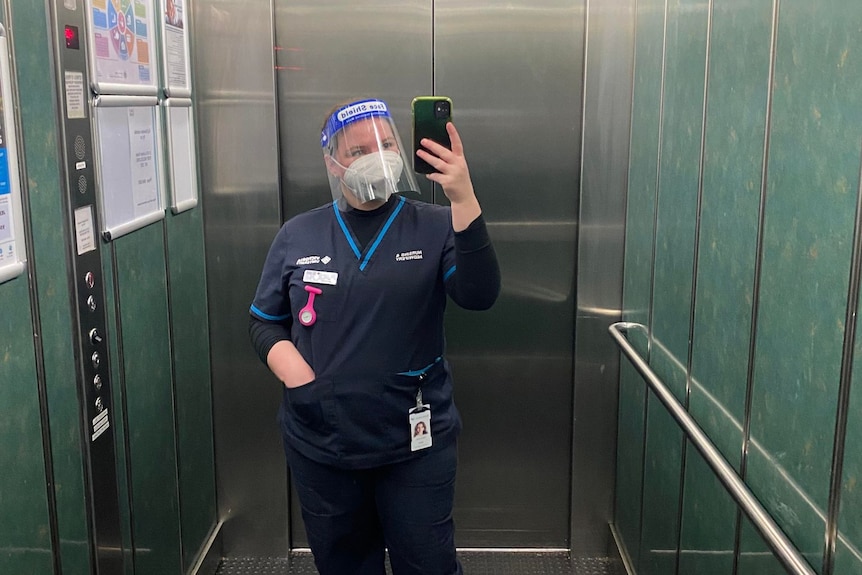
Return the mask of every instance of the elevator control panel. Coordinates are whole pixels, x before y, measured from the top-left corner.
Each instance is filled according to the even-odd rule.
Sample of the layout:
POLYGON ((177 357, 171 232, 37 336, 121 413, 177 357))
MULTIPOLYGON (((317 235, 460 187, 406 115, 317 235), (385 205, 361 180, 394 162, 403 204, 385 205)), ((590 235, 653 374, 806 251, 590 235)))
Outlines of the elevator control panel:
POLYGON ((74 281, 79 393, 81 405, 89 511, 95 572, 101 574, 124 573, 115 439, 111 372, 102 259, 102 247, 98 233, 100 217, 97 196, 91 122, 92 114, 87 45, 81 40, 87 25, 85 19, 91 3, 83 1, 51 0, 56 31, 55 52, 57 56, 62 116, 62 143, 71 252, 71 265, 74 281))

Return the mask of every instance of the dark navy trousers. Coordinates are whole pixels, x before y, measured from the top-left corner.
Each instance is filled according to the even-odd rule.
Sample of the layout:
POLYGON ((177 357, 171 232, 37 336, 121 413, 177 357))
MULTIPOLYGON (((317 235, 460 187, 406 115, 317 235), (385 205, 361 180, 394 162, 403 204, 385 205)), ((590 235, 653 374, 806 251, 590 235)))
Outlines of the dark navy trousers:
POLYGON ((407 461, 370 469, 346 470, 324 465, 309 459, 285 444, 287 460, 302 508, 302 515, 315 563, 320 575, 385 575, 385 550, 388 549, 393 575, 462 575, 463 571, 456 557, 452 511, 457 460, 457 447, 454 443, 447 447, 417 453, 407 461))

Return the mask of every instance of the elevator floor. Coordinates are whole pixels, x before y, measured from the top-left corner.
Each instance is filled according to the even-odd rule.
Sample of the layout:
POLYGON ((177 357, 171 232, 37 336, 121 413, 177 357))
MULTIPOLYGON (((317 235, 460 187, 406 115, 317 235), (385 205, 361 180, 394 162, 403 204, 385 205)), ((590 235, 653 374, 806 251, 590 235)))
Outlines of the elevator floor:
MULTIPOLYGON (((594 558, 569 558, 567 553, 495 552, 462 551, 458 554, 464 569, 465 575, 614 575, 624 572, 609 559, 604 557, 594 558)), ((296 552, 291 555, 291 559, 281 558, 237 558, 223 559, 215 575, 318 575, 309 552, 296 552)))

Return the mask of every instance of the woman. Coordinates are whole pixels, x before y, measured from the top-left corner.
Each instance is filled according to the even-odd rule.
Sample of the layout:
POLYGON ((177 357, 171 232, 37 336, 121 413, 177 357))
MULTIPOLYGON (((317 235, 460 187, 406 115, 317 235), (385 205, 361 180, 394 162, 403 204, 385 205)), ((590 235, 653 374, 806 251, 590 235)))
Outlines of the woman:
POLYGON ((302 507, 302 514, 315 562, 321 575, 384 575, 384 550, 388 549, 394 575, 449 575, 462 573, 455 552, 452 510, 460 417, 453 401, 452 380, 444 354, 443 319, 447 295, 464 309, 489 309, 500 291, 499 268, 472 185, 460 138, 453 124, 447 124, 451 150, 425 138, 416 154, 438 170, 427 177, 441 186, 452 207, 444 207, 407 199, 397 193, 417 189, 404 148, 385 102, 368 98, 337 107, 324 122, 321 141, 333 202, 294 217, 283 225, 270 248, 251 310, 250 335, 261 358, 285 386, 279 417, 287 459, 302 507), (414 438, 411 433, 420 422, 428 433, 414 438))

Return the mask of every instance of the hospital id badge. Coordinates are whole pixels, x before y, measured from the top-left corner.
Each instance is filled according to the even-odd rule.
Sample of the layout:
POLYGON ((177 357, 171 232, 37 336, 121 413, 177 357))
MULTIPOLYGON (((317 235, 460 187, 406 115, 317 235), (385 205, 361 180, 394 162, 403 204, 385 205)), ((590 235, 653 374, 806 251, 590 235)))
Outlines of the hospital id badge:
POLYGON ((430 405, 425 404, 420 407, 415 407, 409 411, 409 420, 411 439, 411 452, 413 452, 431 447, 432 443, 431 428, 431 416, 430 405))

